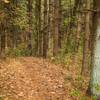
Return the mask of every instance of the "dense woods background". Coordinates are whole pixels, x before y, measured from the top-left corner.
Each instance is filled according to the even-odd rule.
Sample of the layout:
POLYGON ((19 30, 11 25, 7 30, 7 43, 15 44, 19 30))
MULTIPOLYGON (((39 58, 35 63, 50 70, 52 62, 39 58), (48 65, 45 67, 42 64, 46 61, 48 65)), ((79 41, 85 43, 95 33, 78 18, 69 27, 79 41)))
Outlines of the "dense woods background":
MULTIPOLYGON (((89 75, 90 72, 92 68, 91 67, 91 59, 93 56, 94 39, 96 31, 95 31, 99 24, 100 23, 96 24, 93 23, 97 23, 100 15, 98 14, 99 12, 99 4, 100 4, 99 0, 69 0, 1 0, 0 3, 0 57, 3 58, 9 57, 30 56, 48 58, 58 63, 63 63, 65 64, 70 63, 70 59, 74 62, 78 64, 79 64, 80 75, 84 76, 89 75)), ((94 61, 93 59, 92 62, 94 61)))
POLYGON ((7 1, 9 0, 3 0, 5 1, 1 1, 0 8, 0 28, 1 26, 0 33, 0 55, 3 56, 38 56, 46 58, 47 57, 51 57, 56 56, 54 57, 61 56, 65 56, 70 54, 74 56, 75 56, 79 53, 83 54, 83 70, 84 70, 88 69, 84 67, 88 66, 88 57, 91 50, 91 39, 92 35, 90 30, 92 26, 92 17, 91 15, 93 14, 92 10, 93 4, 92 0, 64 0, 38 0, 40 1, 34 0, 20 0, 22 1, 17 0, 13 0, 7 1))

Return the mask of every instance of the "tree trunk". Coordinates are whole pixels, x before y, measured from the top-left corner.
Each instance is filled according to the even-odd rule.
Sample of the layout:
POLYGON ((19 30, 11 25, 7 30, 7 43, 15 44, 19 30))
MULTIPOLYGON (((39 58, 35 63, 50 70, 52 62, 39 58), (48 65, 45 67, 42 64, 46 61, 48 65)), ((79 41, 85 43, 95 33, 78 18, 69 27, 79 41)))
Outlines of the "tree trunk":
POLYGON ((32 6, 33 0, 28 0, 28 6, 27 4, 28 14, 28 21, 29 27, 27 35, 28 33, 28 46, 27 46, 31 56, 32 54, 32 6))
POLYGON ((54 9, 53 16, 53 23, 54 21, 53 25, 54 23, 53 36, 53 44, 54 42, 53 47, 53 55, 56 56, 59 50, 59 40, 58 42, 59 38, 59 0, 54 0, 54 6, 53 4, 54 8, 53 11, 54 9))
POLYGON ((92 64, 91 62, 92 67, 91 78, 90 85, 90 89, 92 94, 97 96, 98 99, 100 99, 100 0, 95 0, 94 3, 94 9, 98 11, 99 9, 99 12, 95 12, 93 18, 93 41, 92 39, 93 43, 92 46, 93 44, 92 57, 92 61, 91 59, 92 64))
MULTIPOLYGON (((87 10, 86 15, 85 21, 86 19, 85 26, 85 32, 84 37, 83 50, 83 56, 82 69, 81 71, 82 75, 86 75, 88 72, 89 67, 88 64, 89 58, 88 60, 89 50, 89 42, 90 28, 90 12, 89 13, 87 10)), ((86 9, 90 9, 90 0, 87 0, 86 5, 86 9)))
POLYGON ((53 17, 53 10, 54 12, 53 8, 53 4, 52 0, 49 0, 49 6, 48 19, 48 26, 49 24, 48 31, 49 31, 48 38, 48 54, 47 52, 48 56, 53 56, 53 29, 54 31, 53 22, 54 24, 53 17))
POLYGON ((1 35, 1 49, 0 52, 1 50, 0 54, 2 58, 3 57, 5 56, 5 31, 4 24, 5 23, 1 24, 1 30, 2 28, 1 35))
POLYGON ((81 28, 81 14, 79 12, 77 15, 78 22, 77 20, 77 27, 76 40, 76 48, 75 52, 78 52, 80 42, 80 38, 81 28))
POLYGON ((59 17, 58 22, 59 33, 58 40, 58 44, 60 50, 62 45, 62 43, 61 45, 62 37, 62 33, 61 29, 62 21, 62 9, 61 0, 59 0, 59 4, 58 9, 59 9, 58 16, 59 17))
POLYGON ((35 3, 35 23, 36 21, 35 25, 36 29, 35 32, 36 30, 35 43, 35 53, 37 56, 41 56, 42 54, 42 39, 41 26, 41 0, 36 0, 35 3))
POLYGON ((48 31, 48 4, 47 0, 44 0, 44 24, 43 37, 43 57, 46 58, 47 56, 48 42, 48 34, 49 36, 48 31))

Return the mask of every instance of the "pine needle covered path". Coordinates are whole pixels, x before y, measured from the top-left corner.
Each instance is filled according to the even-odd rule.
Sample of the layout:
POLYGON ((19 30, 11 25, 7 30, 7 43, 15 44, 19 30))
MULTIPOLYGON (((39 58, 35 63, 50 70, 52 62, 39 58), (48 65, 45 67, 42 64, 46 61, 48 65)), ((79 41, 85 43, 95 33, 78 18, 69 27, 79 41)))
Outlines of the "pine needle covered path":
POLYGON ((2 94, 5 98, 5 96, 14 100, 64 100, 65 92, 63 85, 64 81, 64 76, 65 74, 62 68, 55 65, 48 63, 50 62, 43 61, 43 59, 33 58, 20 58, 20 60, 11 60, 7 66, 7 64, 3 64, 1 65, 0 74, 1 72, 0 77, 1 77, 0 80, 3 80, 0 83, 0 88, 2 88, 2 92, 1 96, 2 94))
POLYGON ((49 61, 38 58, 26 57, 28 58, 24 58, 12 59, 8 61, 4 62, 0 62, 0 98, 5 98, 2 100, 73 100, 75 99, 69 96, 68 97, 68 92, 71 86, 69 82, 68 84, 70 85, 66 87, 65 84, 66 73, 67 73, 64 67, 50 63, 49 61))

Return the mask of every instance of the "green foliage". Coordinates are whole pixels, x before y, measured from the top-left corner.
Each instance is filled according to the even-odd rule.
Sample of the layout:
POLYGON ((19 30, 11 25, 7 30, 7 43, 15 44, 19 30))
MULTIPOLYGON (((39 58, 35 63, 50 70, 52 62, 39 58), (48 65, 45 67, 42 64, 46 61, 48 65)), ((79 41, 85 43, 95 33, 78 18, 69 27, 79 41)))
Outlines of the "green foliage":
POLYGON ((80 76, 80 71, 82 63, 82 48, 80 47, 77 53, 67 52, 66 53, 66 48, 67 48, 65 44, 59 52, 57 56, 53 57, 52 58, 51 60, 56 63, 61 64, 61 63, 65 65, 66 67, 71 65, 73 62, 76 56, 77 62, 77 64, 79 73, 78 73, 80 76))
POLYGON ((97 92, 100 92, 100 85, 98 84, 94 84, 93 86, 97 92))
POLYGON ((85 97, 80 97, 80 100, 89 100, 85 97))
POLYGON ((27 7, 26 6, 27 2, 25 0, 21 0, 20 2, 19 0, 19 5, 20 6, 16 7, 15 6, 16 16, 18 16, 12 19, 13 23, 15 26, 19 26, 21 28, 19 29, 24 29, 28 27, 28 23, 27 14, 27 7))
POLYGON ((81 75, 80 74, 76 76, 78 77, 75 79, 76 83, 76 87, 79 89, 83 88, 82 87, 83 80, 81 75))
MULTIPOLYGON (((73 89, 70 94, 72 97, 79 98, 78 100, 88 100, 87 97, 83 96, 80 90, 77 89, 73 89)), ((95 100, 95 99, 94 98, 94 100, 95 100)))
POLYGON ((6 51, 6 56, 10 57, 14 57, 25 56, 29 56, 31 51, 29 50, 28 49, 24 43, 21 44, 20 44, 15 48, 11 49, 11 48, 7 50, 6 51))
POLYGON ((77 89, 73 89, 70 94, 72 97, 79 97, 81 94, 79 90, 77 89))
POLYGON ((97 97, 96 96, 92 96, 92 100, 97 100, 97 97))
POLYGON ((4 100, 3 97, 0 96, 0 100, 4 100))
POLYGON ((52 61, 57 64, 61 64, 61 63, 67 66, 71 64, 72 62, 72 54, 68 53, 70 54, 64 54, 63 50, 62 52, 61 52, 56 56, 51 58, 52 61))

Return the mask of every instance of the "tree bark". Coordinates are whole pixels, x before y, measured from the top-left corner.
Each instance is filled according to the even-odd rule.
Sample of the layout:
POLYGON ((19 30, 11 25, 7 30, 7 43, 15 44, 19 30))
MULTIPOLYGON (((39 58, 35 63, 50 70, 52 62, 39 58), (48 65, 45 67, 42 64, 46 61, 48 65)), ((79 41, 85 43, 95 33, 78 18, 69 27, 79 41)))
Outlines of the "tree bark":
POLYGON ((92 58, 91 62, 92 70, 91 75, 90 88, 91 94, 96 95, 99 100, 100 98, 100 1, 99 0, 95 0, 94 3, 94 10, 98 10, 97 11, 99 10, 99 12, 95 12, 93 18, 93 41, 92 39, 93 44, 91 45, 93 45, 92 50, 93 48, 92 53, 92 58))
MULTIPOLYGON (((86 13, 85 17, 86 15, 85 21, 86 19, 85 24, 85 32, 84 37, 83 50, 83 57, 82 66, 82 70, 81 71, 82 75, 86 75, 88 72, 89 67, 88 63, 89 59, 88 57, 89 53, 89 42, 90 28, 90 12, 86 12, 86 13)), ((90 9, 90 2, 91 4, 90 0, 87 0, 86 5, 86 9, 90 9)))
POLYGON ((28 0, 28 6, 27 4, 28 14, 28 26, 29 24, 28 31, 27 35, 28 34, 27 36, 28 38, 28 46, 27 44, 28 49, 30 52, 30 57, 32 54, 32 33, 33 35, 32 30, 32 8, 33 0, 28 0))
POLYGON ((35 55, 40 56, 42 56, 42 39, 41 26, 41 0, 36 0, 35 3, 35 28, 36 26, 35 30, 36 32, 35 39, 35 55))
POLYGON ((43 37, 43 57, 46 58, 47 56, 48 42, 48 34, 49 36, 48 31, 48 4, 47 0, 44 0, 44 24, 43 37))
POLYGON ((53 11, 54 9, 53 16, 53 23, 54 21, 53 25, 54 23, 53 36, 53 55, 56 56, 59 50, 59 40, 58 42, 59 38, 59 0, 54 0, 54 6, 53 4, 54 8, 53 11))

